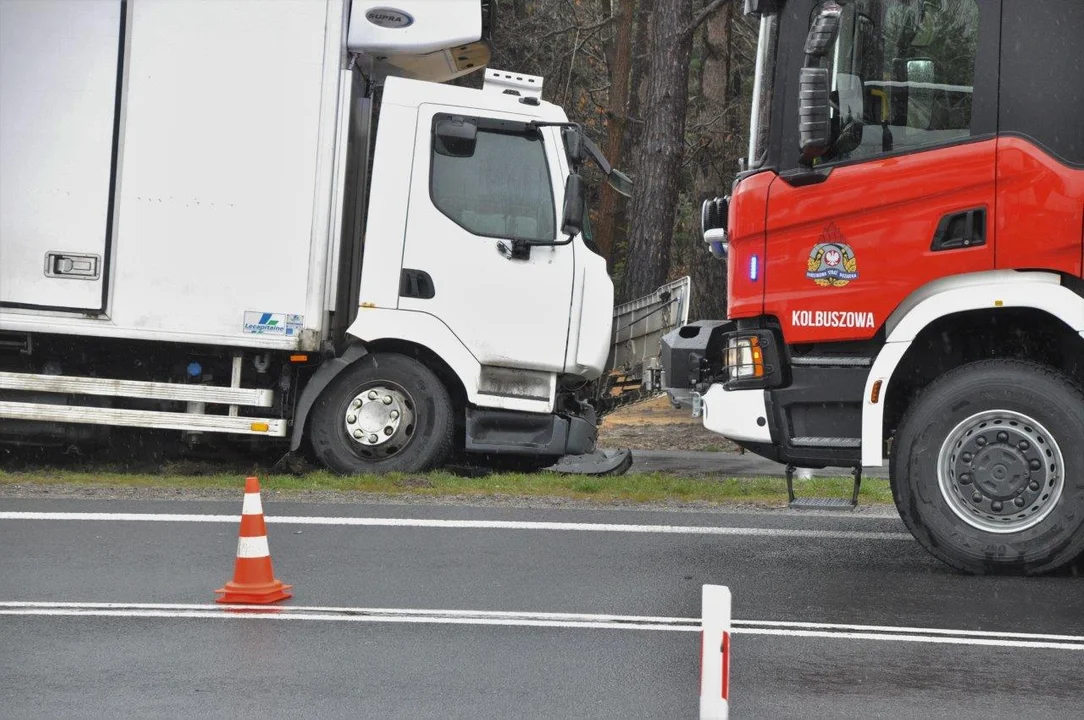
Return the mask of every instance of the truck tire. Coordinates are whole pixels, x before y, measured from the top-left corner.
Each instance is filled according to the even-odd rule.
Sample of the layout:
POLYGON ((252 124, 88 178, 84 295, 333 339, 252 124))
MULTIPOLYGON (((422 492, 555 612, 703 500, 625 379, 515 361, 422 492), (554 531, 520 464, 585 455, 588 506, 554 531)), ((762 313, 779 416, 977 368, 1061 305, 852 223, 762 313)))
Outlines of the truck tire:
POLYGON ((895 503, 910 532, 929 552, 956 569, 973 574, 1041 574, 1071 563, 1084 549, 1084 399, 1080 388, 1056 371, 1035 363, 1013 360, 991 360, 967 364, 950 372, 927 387, 904 415, 894 446, 890 472, 895 503))
POLYGON ((447 389, 431 370, 419 362, 404 355, 379 353, 366 356, 343 371, 324 391, 313 406, 309 430, 313 451, 319 461, 338 473, 346 474, 426 471, 442 465, 452 451, 455 420, 453 406, 447 389))

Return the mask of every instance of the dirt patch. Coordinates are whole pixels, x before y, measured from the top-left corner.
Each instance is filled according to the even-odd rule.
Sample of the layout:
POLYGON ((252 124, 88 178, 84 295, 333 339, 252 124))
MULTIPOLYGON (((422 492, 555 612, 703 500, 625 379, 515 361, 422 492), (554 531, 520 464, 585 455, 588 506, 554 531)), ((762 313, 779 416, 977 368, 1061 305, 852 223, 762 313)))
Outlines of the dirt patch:
POLYGON ((737 446, 723 437, 704 428, 701 418, 692 418, 690 408, 674 409, 666 396, 664 396, 622 408, 604 418, 599 435, 599 446, 610 448, 629 448, 635 450, 669 450, 723 452, 741 452, 737 446))

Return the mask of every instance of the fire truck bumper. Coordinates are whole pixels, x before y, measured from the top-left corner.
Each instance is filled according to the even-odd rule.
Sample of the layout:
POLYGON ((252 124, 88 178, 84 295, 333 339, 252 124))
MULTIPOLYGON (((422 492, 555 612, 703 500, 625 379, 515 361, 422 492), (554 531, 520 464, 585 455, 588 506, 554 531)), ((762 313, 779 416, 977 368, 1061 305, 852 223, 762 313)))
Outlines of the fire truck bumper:
POLYGON ((711 385, 700 401, 704 427, 725 437, 740 443, 758 444, 772 444, 772 439, 765 390, 757 389, 735 390, 727 390, 719 383, 711 385))

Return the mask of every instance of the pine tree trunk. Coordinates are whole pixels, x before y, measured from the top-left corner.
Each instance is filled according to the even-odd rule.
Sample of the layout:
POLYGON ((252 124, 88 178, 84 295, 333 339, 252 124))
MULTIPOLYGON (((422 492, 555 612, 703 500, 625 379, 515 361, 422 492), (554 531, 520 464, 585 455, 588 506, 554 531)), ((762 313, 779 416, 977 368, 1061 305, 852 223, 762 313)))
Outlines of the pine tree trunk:
MULTIPOLYGON (((628 114, 630 69, 632 52, 633 8, 634 0, 618 0, 614 45, 610 65, 611 84, 609 93, 607 114, 609 122, 605 155, 614 167, 621 167, 628 114)), ((609 261, 613 260, 614 239, 618 201, 616 192, 607 185, 602 187, 598 213, 596 240, 602 255, 609 261)))
POLYGON ((651 17, 652 43, 648 65, 648 80, 643 112, 643 128, 640 145, 638 169, 631 213, 636 222, 630 229, 625 279, 622 296, 626 301, 652 292, 666 280, 670 267, 670 248, 679 189, 688 96, 688 78, 692 36, 687 27, 692 15, 692 0, 657 0, 651 17))
MULTIPOLYGON (((739 0, 730 0, 707 19, 702 29, 703 51, 698 82, 699 90, 694 121, 700 128, 698 152, 694 168, 694 188, 695 208, 699 212, 700 203, 705 199, 728 194, 741 144, 734 120, 739 107, 733 92, 733 72, 732 23, 739 0)), ((688 258, 693 289, 690 307, 690 319, 722 319, 726 317, 726 264, 710 255, 697 230, 688 258)))

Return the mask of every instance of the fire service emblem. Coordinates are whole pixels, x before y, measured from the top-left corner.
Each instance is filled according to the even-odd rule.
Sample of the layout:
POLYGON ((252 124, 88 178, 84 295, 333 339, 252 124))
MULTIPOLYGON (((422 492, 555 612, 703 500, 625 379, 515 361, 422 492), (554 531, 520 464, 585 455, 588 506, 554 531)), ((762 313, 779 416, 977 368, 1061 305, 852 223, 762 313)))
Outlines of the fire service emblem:
POLYGON ((820 286, 841 287, 858 278, 857 261, 853 249, 844 242, 845 238, 833 222, 822 233, 817 243, 812 249, 807 264, 806 276, 820 286))

